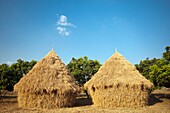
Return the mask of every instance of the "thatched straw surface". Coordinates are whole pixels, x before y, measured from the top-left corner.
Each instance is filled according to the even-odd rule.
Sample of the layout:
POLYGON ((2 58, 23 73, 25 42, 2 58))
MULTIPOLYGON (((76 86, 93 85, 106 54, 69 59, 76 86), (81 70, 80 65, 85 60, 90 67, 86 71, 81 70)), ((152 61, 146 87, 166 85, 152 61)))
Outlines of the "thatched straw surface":
POLYGON ((47 108, 58 108, 62 107, 71 106, 75 103, 76 96, 79 91, 79 86, 76 84, 74 79, 72 78, 67 70, 65 65, 56 54, 53 49, 40 61, 34 66, 32 70, 31 70, 23 77, 20 80, 14 87, 14 91, 18 92, 18 101, 19 107, 28 107, 47 108))
POLYGON ((148 95, 148 89, 150 89, 153 85, 153 84, 138 72, 134 66, 123 57, 120 53, 116 52, 101 66, 101 67, 97 73, 84 85, 92 97, 92 98, 94 105, 104 108, 108 108, 125 107, 134 107, 145 106, 147 105, 148 95))

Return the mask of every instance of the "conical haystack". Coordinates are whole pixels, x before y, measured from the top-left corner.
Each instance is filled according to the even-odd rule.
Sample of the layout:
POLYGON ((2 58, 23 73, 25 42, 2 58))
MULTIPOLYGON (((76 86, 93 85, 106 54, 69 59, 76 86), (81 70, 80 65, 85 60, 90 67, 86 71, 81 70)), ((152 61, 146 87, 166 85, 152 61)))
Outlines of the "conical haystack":
POLYGON ((74 104, 77 94, 79 91, 79 87, 75 82, 75 80, 71 77, 64 64, 56 54, 53 49, 40 61, 34 66, 32 70, 20 79, 20 80, 14 87, 14 91, 18 92, 18 101, 19 107, 36 108, 43 108, 47 109, 52 108, 57 108, 71 106, 74 104))
POLYGON ((147 105, 148 101, 148 90, 152 87, 152 83, 140 74, 133 65, 126 60, 120 53, 116 52, 115 53, 115 54, 108 59, 94 76, 84 85, 92 97, 92 98, 94 105, 103 108, 108 108, 110 109, 118 107, 139 107, 147 105))

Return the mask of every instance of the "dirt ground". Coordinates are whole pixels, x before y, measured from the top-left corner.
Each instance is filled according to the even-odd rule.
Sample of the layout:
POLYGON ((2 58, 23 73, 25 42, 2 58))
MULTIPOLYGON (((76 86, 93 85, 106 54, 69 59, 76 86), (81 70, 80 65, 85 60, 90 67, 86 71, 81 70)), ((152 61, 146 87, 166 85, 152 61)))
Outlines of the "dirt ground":
POLYGON ((17 96, 13 94, 6 96, 3 97, 3 101, 1 98, 0 103, 0 113, 170 113, 170 90, 166 90, 162 89, 164 90, 156 90, 150 95, 149 102, 149 106, 145 107, 138 108, 134 109, 130 108, 118 108, 111 110, 98 108, 93 105, 92 101, 82 94, 78 97, 77 98, 76 103, 74 107, 57 109, 49 109, 51 110, 43 109, 27 109, 19 108, 17 102, 17 96))

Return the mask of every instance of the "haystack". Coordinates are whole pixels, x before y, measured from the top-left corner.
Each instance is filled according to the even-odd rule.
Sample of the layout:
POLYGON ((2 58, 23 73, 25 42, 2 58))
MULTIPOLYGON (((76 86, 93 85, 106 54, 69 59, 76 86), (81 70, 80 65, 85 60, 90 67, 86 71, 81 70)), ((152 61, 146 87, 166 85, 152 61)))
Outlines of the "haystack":
POLYGON ((19 107, 34 108, 42 108, 47 109, 65 107, 71 106, 74 104, 77 94, 79 91, 79 86, 76 84, 74 79, 72 78, 67 70, 65 65, 52 49, 41 61, 39 61, 33 68, 33 69, 29 71, 29 73, 22 77, 18 83, 14 86, 14 91, 18 92, 18 103, 19 107))
POLYGON ((106 108, 110 109, 120 107, 139 107, 146 106, 148 102, 148 90, 153 86, 152 83, 139 73, 134 66, 123 57, 119 52, 115 52, 103 65, 93 77, 84 85, 90 94, 92 98, 94 105, 102 108, 106 108))

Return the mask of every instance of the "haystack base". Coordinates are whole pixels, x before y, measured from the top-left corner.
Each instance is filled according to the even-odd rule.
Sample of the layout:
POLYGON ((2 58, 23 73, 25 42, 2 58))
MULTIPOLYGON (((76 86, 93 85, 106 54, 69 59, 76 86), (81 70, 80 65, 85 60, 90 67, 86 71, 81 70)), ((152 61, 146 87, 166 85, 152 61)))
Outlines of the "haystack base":
POLYGON ((128 85, 126 86, 116 85, 114 86, 108 86, 110 87, 105 86, 104 88, 97 88, 93 87, 89 90, 92 97, 92 100, 95 106, 107 109, 111 109, 121 107, 125 107, 123 108, 129 107, 133 108, 146 106, 148 102, 148 93, 147 89, 142 89, 141 91, 141 87, 137 86, 129 87, 128 85))
POLYGON ((30 94, 18 92, 18 106, 24 108, 36 108, 49 109, 65 107, 69 107, 74 105, 76 97, 76 94, 69 93, 65 94, 59 94, 61 95, 53 93, 36 94, 30 94))

